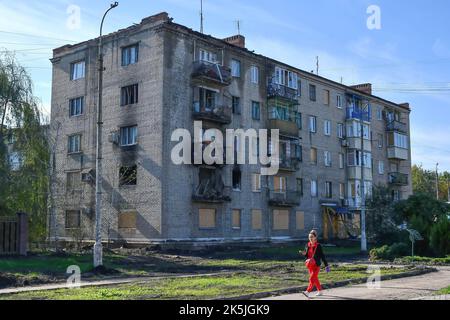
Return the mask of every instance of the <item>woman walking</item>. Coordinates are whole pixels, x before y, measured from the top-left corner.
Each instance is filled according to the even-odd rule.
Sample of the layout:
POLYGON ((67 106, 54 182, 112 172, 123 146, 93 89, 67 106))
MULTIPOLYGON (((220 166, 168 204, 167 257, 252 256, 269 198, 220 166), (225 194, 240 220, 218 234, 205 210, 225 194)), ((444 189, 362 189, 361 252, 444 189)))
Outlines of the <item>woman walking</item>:
POLYGON ((316 296, 322 296, 322 288, 318 276, 321 269, 322 260, 326 268, 326 273, 330 272, 329 266, 323 251, 322 247, 319 242, 318 244, 317 233, 314 229, 309 234, 309 242, 305 247, 305 251, 299 251, 306 258, 305 264, 308 269, 310 275, 309 280, 309 286, 306 292, 302 292, 308 299, 310 294, 316 286, 317 292, 316 296))

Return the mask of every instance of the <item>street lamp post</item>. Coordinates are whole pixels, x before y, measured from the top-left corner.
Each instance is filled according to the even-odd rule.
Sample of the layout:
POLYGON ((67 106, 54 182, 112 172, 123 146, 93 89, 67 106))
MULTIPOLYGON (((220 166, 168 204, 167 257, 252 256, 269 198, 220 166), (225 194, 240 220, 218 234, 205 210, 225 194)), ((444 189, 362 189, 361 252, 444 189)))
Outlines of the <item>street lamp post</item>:
MULTIPOLYGON (((365 156, 364 147, 365 149, 364 142, 364 113, 366 109, 366 106, 362 106, 362 110, 359 110, 360 114, 360 124, 361 136, 360 134, 361 142, 361 186, 360 184, 361 190, 361 252, 366 254, 367 250, 366 224, 366 201, 365 178, 365 156)), ((368 107, 367 105, 367 112, 369 112, 368 107)))
POLYGON ((102 133, 102 127, 103 123, 102 116, 102 97, 103 75, 104 70, 103 61, 103 44, 102 40, 103 24, 107 14, 111 10, 117 7, 120 3, 115 2, 110 5, 110 8, 105 13, 102 19, 100 27, 100 34, 98 48, 98 63, 99 67, 98 72, 98 94, 97 117, 97 131, 96 162, 96 206, 95 213, 96 211, 95 238, 95 243, 93 252, 94 256, 93 259, 94 269, 103 265, 102 252, 103 254, 102 245, 102 212, 101 214, 102 206, 102 133))

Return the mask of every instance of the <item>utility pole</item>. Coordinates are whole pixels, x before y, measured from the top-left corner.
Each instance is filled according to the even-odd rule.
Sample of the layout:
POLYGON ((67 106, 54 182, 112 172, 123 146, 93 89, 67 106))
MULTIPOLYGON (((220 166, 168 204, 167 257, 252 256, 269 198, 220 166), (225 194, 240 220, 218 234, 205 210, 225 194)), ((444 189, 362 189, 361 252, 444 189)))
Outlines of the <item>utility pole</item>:
POLYGON ((449 204, 450 202, 450 175, 447 171, 447 183, 448 199, 449 204))
POLYGON ((439 163, 437 163, 436 166, 436 197, 439 202, 439 176, 438 169, 439 163))
POLYGON ((120 3, 115 2, 110 5, 110 8, 105 13, 101 21, 99 42, 98 47, 98 94, 97 117, 97 130, 96 161, 96 206, 95 243, 93 253, 93 261, 94 269, 103 265, 102 252, 103 254, 102 245, 102 168, 102 128, 103 124, 102 115, 102 94, 104 65, 103 64, 103 46, 102 37, 103 25, 105 18, 109 11, 117 7, 120 3))
MULTIPOLYGON (((364 127, 363 120, 364 112, 367 106, 363 106, 361 111, 360 109, 360 113, 361 143, 361 186, 360 184, 361 190, 361 252, 366 254, 367 250, 366 224, 366 201, 365 178, 365 169, 364 136, 364 127)), ((367 108, 368 110, 368 105, 367 108)))

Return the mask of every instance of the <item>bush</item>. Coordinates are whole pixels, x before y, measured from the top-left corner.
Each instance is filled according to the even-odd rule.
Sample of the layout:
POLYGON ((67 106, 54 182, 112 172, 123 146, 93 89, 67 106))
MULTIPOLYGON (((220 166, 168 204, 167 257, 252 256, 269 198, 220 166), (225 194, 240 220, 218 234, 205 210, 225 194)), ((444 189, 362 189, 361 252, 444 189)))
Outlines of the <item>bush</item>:
POLYGON ((374 261, 379 260, 393 260, 396 258, 405 256, 409 254, 409 247, 407 244, 403 243, 394 243, 393 245, 389 246, 385 245, 381 247, 372 249, 370 252, 370 260, 374 261))
POLYGON ((441 256, 445 256, 446 254, 450 254, 450 222, 447 217, 442 217, 431 227, 430 234, 430 244, 431 248, 437 255, 441 256))

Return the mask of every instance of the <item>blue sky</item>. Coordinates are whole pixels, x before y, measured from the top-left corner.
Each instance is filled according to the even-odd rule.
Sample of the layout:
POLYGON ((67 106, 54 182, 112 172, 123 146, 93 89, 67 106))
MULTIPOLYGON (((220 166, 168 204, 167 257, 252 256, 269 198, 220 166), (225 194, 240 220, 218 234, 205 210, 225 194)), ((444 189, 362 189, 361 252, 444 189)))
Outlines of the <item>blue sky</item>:
MULTIPOLYGON (((450 0, 419 1, 403 0, 369 0, 281 0, 277 1, 257 0, 204 0, 205 33, 218 37, 225 37, 237 33, 236 21, 241 20, 241 33, 246 36, 248 48, 308 71, 315 69, 315 57, 320 56, 320 75, 348 84, 371 82, 374 86, 374 94, 396 102, 410 102, 413 111, 411 119, 413 162, 432 170, 439 161, 441 170, 450 170, 450 35, 448 31, 450 18, 450 0), (366 22, 369 16, 366 9, 371 5, 377 5, 381 10, 381 30, 368 30, 366 22)), ((28 0, 0 0, 0 11, 5 19, 0 19, 0 48, 14 50, 20 62, 29 68, 35 84, 35 94, 41 98, 44 112, 50 109, 51 80, 51 49, 67 43, 86 40, 97 36, 99 20, 111 1, 61 0, 32 1, 28 0), (70 28, 66 25, 69 18, 68 9, 72 4, 80 7, 81 11, 79 28, 70 28)), ((175 21, 198 30, 199 22, 200 0, 120 0, 120 6, 111 12, 105 24, 105 31, 110 32, 140 22, 143 17, 166 10, 175 21)))

